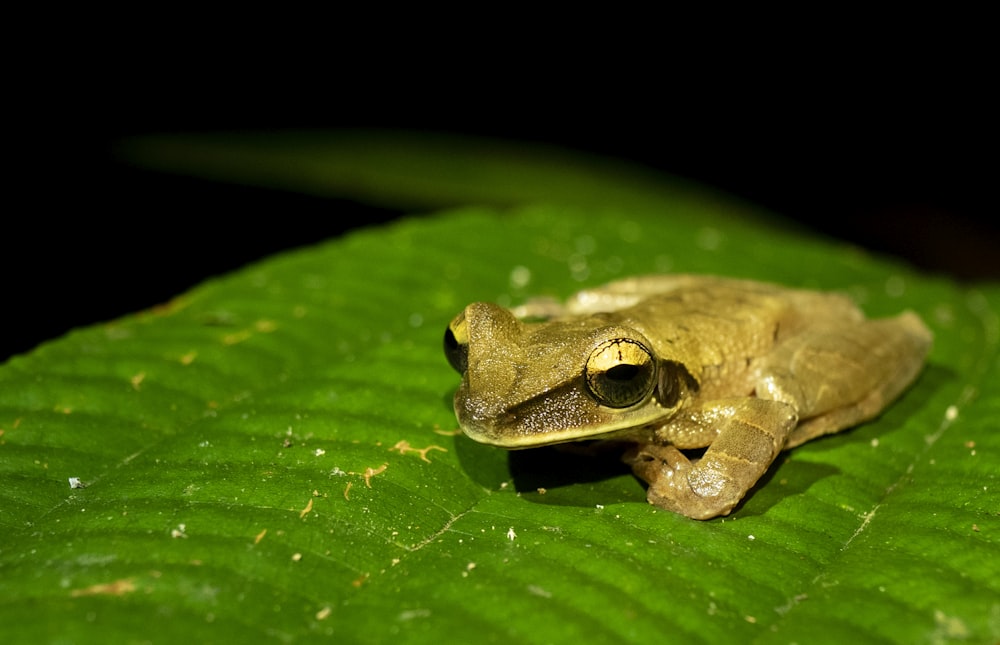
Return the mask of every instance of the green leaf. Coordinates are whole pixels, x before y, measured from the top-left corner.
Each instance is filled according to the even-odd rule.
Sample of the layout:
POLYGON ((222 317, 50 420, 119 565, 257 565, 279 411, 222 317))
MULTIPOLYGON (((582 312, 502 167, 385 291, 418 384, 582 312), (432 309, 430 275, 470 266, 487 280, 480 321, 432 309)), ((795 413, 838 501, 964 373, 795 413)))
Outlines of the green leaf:
POLYGON ((332 635, 339 642, 782 642, 993 643, 1000 637, 999 470, 999 287, 992 284, 966 288, 860 252, 731 217, 729 202, 694 192, 585 206, 565 200, 508 210, 470 207, 358 232, 211 280, 158 309, 73 333, 0 366, 0 618, 5 642, 290 641, 332 635), (619 463, 544 449, 511 453, 473 443, 457 433, 449 399, 458 381, 440 352, 443 329, 452 316, 473 299, 515 304, 535 295, 566 296, 577 288, 632 274, 665 271, 718 273, 849 292, 874 316, 914 308, 934 330, 935 344, 926 371, 905 397, 874 422, 791 450, 730 518, 699 522, 649 507, 642 486, 619 463))

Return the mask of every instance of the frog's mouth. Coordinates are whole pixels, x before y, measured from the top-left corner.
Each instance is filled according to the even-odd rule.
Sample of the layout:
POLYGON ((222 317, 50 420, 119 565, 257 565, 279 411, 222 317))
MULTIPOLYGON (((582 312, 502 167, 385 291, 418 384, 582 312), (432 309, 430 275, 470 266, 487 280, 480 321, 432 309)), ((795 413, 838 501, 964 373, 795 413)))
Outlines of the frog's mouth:
POLYGON ((594 441, 633 439, 636 434, 644 432, 645 428, 638 428, 630 427, 611 431, 603 430, 588 434, 578 432, 573 430, 552 432, 534 436, 528 435, 498 436, 479 432, 463 425, 462 429, 465 434, 476 442, 512 450, 518 450, 543 447, 560 444, 594 441))
POLYGON ((591 439, 606 439, 633 433, 664 415, 656 406, 638 405, 631 409, 614 409, 596 405, 577 389, 567 388, 561 392, 548 392, 543 396, 495 412, 486 402, 467 395, 462 387, 455 396, 454 407, 460 425, 465 434, 477 442, 509 449, 523 449, 591 439))
POLYGON ((524 434, 507 432, 501 433, 468 424, 461 424, 463 432, 472 439, 480 443, 504 448, 512 450, 532 448, 591 439, 602 438, 607 435, 603 432, 596 432, 592 435, 575 430, 552 431, 541 434, 524 434))

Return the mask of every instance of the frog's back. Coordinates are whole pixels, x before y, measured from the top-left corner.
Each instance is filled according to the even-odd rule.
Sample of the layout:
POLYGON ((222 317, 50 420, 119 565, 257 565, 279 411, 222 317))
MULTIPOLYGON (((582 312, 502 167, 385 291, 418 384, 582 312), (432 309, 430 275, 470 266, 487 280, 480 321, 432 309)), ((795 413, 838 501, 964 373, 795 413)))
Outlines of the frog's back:
POLYGON ((741 382, 752 361, 769 353, 778 343, 819 325, 851 323, 863 319, 863 314, 847 297, 837 294, 788 288, 768 283, 703 276, 640 276, 609 285, 605 297, 605 304, 626 304, 613 314, 616 321, 635 329, 648 338, 659 356, 681 362, 728 390, 741 382))
POLYGON ((637 316, 657 318, 665 323, 684 320, 689 328, 694 321, 700 321, 699 327, 730 321, 741 326, 778 322, 790 327, 784 331, 791 332, 796 324, 817 320, 860 320, 864 315, 846 296, 834 293, 790 288, 770 283, 710 276, 680 274, 640 276, 623 279, 595 289, 582 291, 574 295, 567 304, 567 311, 578 314, 630 310, 637 316))
POLYGON ((862 314, 848 298, 838 294, 790 288, 771 283, 722 277, 685 274, 636 276, 612 282, 597 288, 580 291, 566 302, 567 313, 582 314, 622 310, 644 302, 654 303, 662 300, 666 307, 674 307, 675 311, 699 307, 703 312, 724 315, 735 307, 774 311, 800 310, 807 311, 818 306, 826 315, 832 314, 860 319, 862 314))

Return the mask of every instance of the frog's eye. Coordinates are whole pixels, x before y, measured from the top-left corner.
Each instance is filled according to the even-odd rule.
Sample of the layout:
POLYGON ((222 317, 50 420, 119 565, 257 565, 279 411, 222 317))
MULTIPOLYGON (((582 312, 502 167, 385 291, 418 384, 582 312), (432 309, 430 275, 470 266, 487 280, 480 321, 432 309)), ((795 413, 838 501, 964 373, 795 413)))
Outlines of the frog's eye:
POLYGON ((633 340, 620 338, 606 341, 594 350, 587 361, 584 372, 587 388, 596 400, 603 405, 614 408, 628 407, 643 401, 650 393, 656 381, 655 372, 655 365, 651 352, 642 344, 633 340))
POLYGON ((468 363, 468 332, 464 315, 459 315, 449 326, 446 330, 443 341, 444 351, 448 361, 453 368, 461 374, 465 373, 468 363))

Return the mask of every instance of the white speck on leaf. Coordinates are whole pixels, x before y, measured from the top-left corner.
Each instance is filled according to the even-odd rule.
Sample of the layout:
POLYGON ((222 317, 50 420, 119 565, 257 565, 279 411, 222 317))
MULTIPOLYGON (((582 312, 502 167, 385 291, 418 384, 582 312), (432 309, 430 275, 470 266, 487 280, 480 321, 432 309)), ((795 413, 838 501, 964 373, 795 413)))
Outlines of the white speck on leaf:
POLYGON ((901 297, 905 292, 906 285, 904 280, 901 276, 893 275, 886 280, 885 289, 886 294, 891 297, 901 297))
POLYGON ((403 611, 398 615, 398 621, 408 621, 417 618, 425 618, 431 616, 431 611, 428 609, 416 609, 403 611))
POLYGON ((552 598, 552 593, 539 586, 535 585, 528 585, 527 590, 532 594, 544 598, 552 598))
POLYGON ((718 249, 722 241, 722 234, 719 230, 709 227, 698 230, 697 237, 697 245, 702 249, 708 251, 714 251, 718 249))
POLYGON ((957 617, 950 616, 939 610, 934 610, 934 620, 936 625, 936 629, 931 635, 932 642, 937 643, 951 643, 968 639, 971 635, 970 630, 964 621, 957 617))
POLYGON ((522 289, 528 286, 532 277, 530 269, 524 266, 519 265, 512 268, 510 273, 509 280, 510 287, 513 289, 522 289))
POLYGON ((628 243, 633 243, 638 241, 641 237, 641 229, 638 224, 632 221, 626 221, 621 224, 619 231, 619 234, 622 240, 628 243))
POLYGON ((577 253, 570 256, 568 261, 571 274, 574 280, 581 281, 586 280, 590 274, 590 269, 585 255, 577 253))

